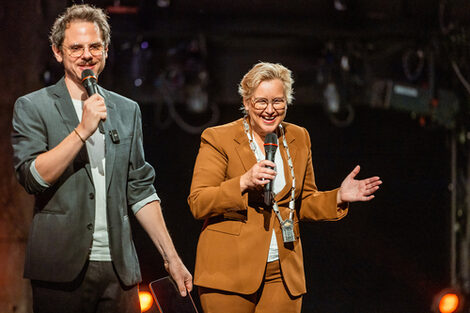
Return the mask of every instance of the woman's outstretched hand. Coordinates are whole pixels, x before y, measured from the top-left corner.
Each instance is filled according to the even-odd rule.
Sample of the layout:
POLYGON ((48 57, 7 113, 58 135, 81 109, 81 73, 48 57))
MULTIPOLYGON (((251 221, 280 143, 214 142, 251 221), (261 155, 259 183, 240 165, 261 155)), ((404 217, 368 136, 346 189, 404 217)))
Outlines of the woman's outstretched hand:
POLYGON ((378 190, 382 182, 378 176, 376 176, 360 180, 354 179, 360 171, 360 167, 358 164, 354 169, 343 181, 339 190, 337 194, 337 202, 338 204, 346 202, 364 201, 368 201, 374 198, 374 192, 378 190))

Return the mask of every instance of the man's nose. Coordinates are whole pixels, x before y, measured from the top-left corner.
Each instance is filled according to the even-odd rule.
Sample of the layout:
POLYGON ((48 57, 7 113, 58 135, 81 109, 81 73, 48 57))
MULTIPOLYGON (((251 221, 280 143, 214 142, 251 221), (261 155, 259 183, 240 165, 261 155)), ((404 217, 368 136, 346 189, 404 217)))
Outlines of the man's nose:
POLYGON ((84 47, 84 50, 82 56, 83 59, 89 59, 93 58, 93 56, 90 51, 88 47, 84 47))

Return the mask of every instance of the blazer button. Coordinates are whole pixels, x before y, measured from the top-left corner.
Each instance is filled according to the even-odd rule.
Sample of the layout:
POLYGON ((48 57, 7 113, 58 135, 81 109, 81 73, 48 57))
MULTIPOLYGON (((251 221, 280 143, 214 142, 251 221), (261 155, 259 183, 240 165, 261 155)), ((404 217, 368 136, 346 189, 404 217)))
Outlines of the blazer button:
POLYGON ((90 223, 87 225, 87 229, 90 230, 94 229, 93 228, 93 224, 91 223, 90 223))
POLYGON ((95 194, 91 192, 90 194, 89 192, 89 199, 92 199, 93 200, 95 195, 93 195, 95 194))

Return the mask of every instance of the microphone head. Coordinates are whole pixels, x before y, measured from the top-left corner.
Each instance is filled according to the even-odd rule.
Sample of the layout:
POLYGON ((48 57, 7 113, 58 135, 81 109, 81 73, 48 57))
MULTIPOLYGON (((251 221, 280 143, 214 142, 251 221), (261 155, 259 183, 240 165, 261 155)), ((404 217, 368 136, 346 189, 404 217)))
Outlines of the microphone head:
POLYGON ((267 153, 272 152, 270 153, 275 152, 278 146, 278 139, 276 134, 274 133, 270 133, 265 136, 264 146, 266 154, 267 153))
POLYGON ((82 72, 81 79, 83 84, 86 80, 91 80, 95 82, 97 81, 97 78, 94 72, 90 69, 86 69, 82 72))

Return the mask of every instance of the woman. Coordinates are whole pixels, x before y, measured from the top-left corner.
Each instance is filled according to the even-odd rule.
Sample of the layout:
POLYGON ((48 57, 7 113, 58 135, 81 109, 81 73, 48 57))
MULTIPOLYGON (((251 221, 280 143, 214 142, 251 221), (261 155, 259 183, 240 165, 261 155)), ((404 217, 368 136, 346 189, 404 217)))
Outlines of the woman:
POLYGON ((238 90, 243 100, 244 117, 229 124, 206 129, 201 136, 201 144, 194 170, 190 194, 188 200, 192 213, 196 219, 204 219, 205 223, 198 242, 195 273, 195 284, 199 286, 200 300, 205 313, 300 312, 302 296, 306 291, 301 244, 298 221, 339 220, 347 214, 349 201, 370 201, 381 183, 379 176, 358 181, 354 179, 360 169, 358 165, 343 181, 340 188, 320 193, 315 185, 309 134, 306 129, 283 121, 287 112, 287 105, 292 103, 293 83, 290 70, 279 64, 258 63, 243 77, 238 90), (273 163, 265 159, 264 141, 269 133, 275 133, 280 140, 273 163), (271 180, 274 199, 265 204, 263 187, 271 180))

